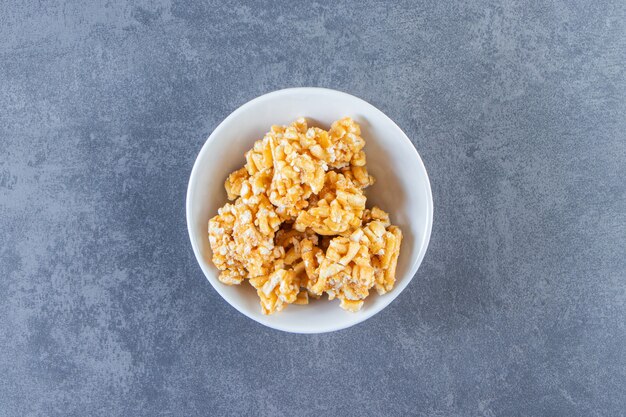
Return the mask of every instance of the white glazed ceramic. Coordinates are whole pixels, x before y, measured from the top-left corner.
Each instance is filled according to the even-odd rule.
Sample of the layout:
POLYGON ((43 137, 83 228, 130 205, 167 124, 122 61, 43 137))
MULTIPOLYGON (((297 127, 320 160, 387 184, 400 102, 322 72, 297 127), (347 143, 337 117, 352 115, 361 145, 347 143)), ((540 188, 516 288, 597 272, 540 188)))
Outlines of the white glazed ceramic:
POLYGON ((276 91, 253 99, 236 110, 217 126, 202 148, 194 164, 187 190, 186 212, 189 235, 195 255, 204 273, 217 292, 232 306, 253 320, 272 328, 295 333, 322 333, 346 328, 366 320, 383 309, 401 293, 415 274, 426 252, 432 227, 433 205, 430 184, 423 162, 407 136, 392 120, 372 105, 354 96, 334 90, 319 88, 293 88, 276 91), (306 117, 310 123, 327 129, 333 121, 345 116, 350 116, 361 125, 362 136, 366 141, 367 167, 377 182, 366 190, 368 208, 375 205, 390 213, 392 223, 400 227, 404 236, 397 266, 396 283, 392 291, 380 297, 373 289, 360 312, 352 313, 340 309, 338 300, 328 301, 326 296, 305 306, 290 305, 280 312, 267 316, 263 315, 254 289, 246 282, 238 286, 227 286, 218 281, 218 271, 212 263, 207 229, 208 221, 227 200, 223 184, 228 174, 244 165, 244 153, 274 124, 288 124, 300 116, 306 117))

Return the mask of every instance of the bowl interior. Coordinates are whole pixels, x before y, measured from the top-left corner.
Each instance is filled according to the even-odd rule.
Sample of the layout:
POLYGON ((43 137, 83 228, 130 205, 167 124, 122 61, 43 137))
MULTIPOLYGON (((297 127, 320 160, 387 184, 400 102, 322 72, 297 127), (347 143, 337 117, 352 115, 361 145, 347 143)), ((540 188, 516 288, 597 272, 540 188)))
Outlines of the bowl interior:
POLYGON ((277 91, 255 99, 236 110, 216 128, 202 149, 195 163, 190 180, 187 199, 187 218, 190 236, 196 257, 208 279, 221 296, 242 313, 267 326, 286 331, 305 333, 316 333, 341 329, 363 321, 385 307, 404 289, 415 273, 424 255, 428 242, 432 220, 432 198, 427 174, 420 158, 412 144, 398 126, 375 107, 353 96, 332 90, 313 88, 298 88, 277 91), (373 290, 360 312, 352 313, 340 309, 338 300, 314 300, 307 306, 289 305, 281 312, 268 316, 262 315, 256 291, 246 282, 239 286, 227 286, 216 280, 219 272, 212 264, 207 232, 207 222, 227 200, 223 185, 227 174, 245 165, 244 153, 274 124, 287 124, 301 116, 307 117, 310 124, 327 129, 333 121, 348 115, 359 123, 366 143, 367 165, 370 172, 376 179, 376 184, 366 189, 367 207, 375 205, 390 213, 392 223, 400 227, 404 235, 396 273, 397 283, 389 294, 379 296, 373 290))

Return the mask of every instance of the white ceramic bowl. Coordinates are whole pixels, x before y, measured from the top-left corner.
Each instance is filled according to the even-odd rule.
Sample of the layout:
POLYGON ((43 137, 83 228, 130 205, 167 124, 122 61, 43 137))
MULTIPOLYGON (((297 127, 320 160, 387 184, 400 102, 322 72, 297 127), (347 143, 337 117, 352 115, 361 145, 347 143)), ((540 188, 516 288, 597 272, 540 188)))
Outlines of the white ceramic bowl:
POLYGON ((407 136, 392 120, 372 105, 354 96, 334 90, 319 88, 294 88, 276 91, 253 99, 236 110, 217 126, 202 148, 195 162, 188 185, 186 211, 189 235, 196 258, 208 280, 219 294, 236 309, 255 321, 272 328, 295 333, 320 333, 338 330, 360 323, 382 310, 404 290, 416 272, 425 254, 430 237, 433 215, 433 205, 430 184, 423 162, 407 136), (377 182, 366 190, 368 208, 375 205, 390 213, 392 223, 400 227, 404 236, 397 266, 396 283, 392 291, 380 297, 373 290, 358 313, 351 313, 340 309, 338 300, 328 301, 326 297, 304 306, 290 305, 280 312, 267 316, 263 315, 255 290, 246 282, 238 286, 227 286, 218 281, 218 271, 212 263, 207 229, 208 221, 227 200, 223 184, 228 174, 244 165, 244 153, 275 124, 288 124, 300 116, 306 117, 312 124, 328 129, 332 122, 345 116, 350 116, 361 125, 362 136, 366 141, 367 167, 377 182))

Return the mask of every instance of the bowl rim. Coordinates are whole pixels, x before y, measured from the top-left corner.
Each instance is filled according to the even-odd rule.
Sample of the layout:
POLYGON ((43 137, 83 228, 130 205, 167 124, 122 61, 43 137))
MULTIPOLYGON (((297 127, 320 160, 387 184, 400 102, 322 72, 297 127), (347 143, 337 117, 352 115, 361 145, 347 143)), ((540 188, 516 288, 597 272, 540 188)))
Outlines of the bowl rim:
POLYGON ((383 310, 400 295, 412 280, 420 266, 424 258, 429 245, 433 223, 434 207, 430 179, 422 159, 417 150, 404 131, 388 116, 374 105, 360 98, 345 92, 333 89, 318 87, 295 87, 277 90, 261 95, 246 102, 233 111, 215 127, 202 146, 194 162, 189 179, 186 196, 186 208, 185 212, 188 234, 195 258, 206 278, 221 298, 243 315, 264 326, 289 333, 310 334, 318 334, 337 331, 351 327, 365 321, 383 310), (269 320, 262 321, 251 315, 243 309, 231 303, 220 288, 212 282, 209 277, 214 275, 208 268, 196 243, 195 236, 190 220, 191 216, 191 192, 197 181, 199 166, 199 162, 208 151, 212 143, 229 121, 235 118, 248 107, 263 101, 271 100, 284 95, 313 93, 343 96, 366 105, 393 125, 401 134, 401 139, 409 144, 415 158, 426 180, 425 184, 427 195, 426 229, 423 238, 419 241, 420 251, 410 264, 407 274, 408 278, 397 284, 398 291, 396 295, 387 299, 376 308, 362 314, 355 314, 354 319, 346 324, 332 325, 321 330, 313 328, 294 329, 288 326, 273 323, 269 320))

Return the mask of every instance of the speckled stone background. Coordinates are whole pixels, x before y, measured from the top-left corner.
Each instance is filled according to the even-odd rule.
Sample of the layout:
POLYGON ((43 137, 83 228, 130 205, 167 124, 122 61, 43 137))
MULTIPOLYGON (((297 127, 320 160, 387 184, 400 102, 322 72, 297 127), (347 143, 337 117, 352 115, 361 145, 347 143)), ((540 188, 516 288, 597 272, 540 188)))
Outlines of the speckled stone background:
POLYGON ((324 416, 626 416, 626 5, 623 1, 521 2, 380 1, 317 3, 295 1, 234 3, 215 1, 0 1, 0 416, 324 416), (435 204, 435 219, 430 248, 413 282, 393 304, 366 323, 337 333, 309 336, 288 334, 265 328, 238 313, 218 296, 198 268, 187 237, 184 204, 187 181, 195 156, 213 128, 235 108, 260 94, 290 86, 326 86, 358 95, 382 109, 405 130, 422 156, 431 177, 435 204))

